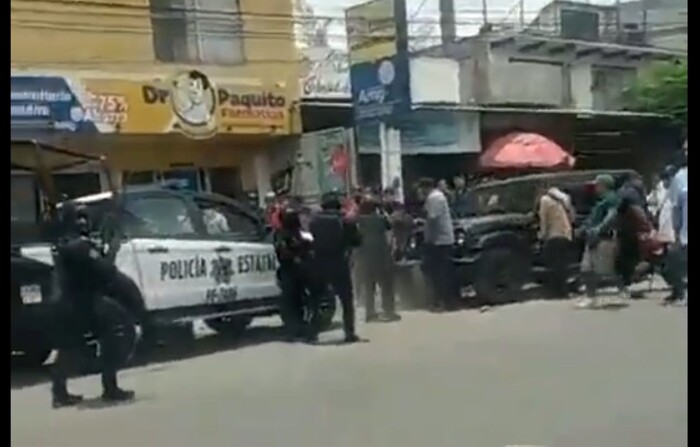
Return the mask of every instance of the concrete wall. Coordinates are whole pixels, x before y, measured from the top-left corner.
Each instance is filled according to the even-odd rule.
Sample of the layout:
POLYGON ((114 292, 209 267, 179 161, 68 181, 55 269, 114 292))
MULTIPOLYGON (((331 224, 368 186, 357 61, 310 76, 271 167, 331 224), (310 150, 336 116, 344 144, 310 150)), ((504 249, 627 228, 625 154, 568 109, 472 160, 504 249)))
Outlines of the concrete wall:
POLYGON ((566 54, 549 54, 545 51, 538 53, 519 53, 516 49, 506 48, 493 48, 484 53, 479 53, 477 43, 472 57, 460 61, 460 95, 462 104, 526 104, 584 109, 617 110, 621 106, 619 99, 623 90, 636 75, 640 67, 644 66, 646 62, 618 57, 602 57, 594 55, 576 58, 573 52, 566 54))
POLYGON ((413 103, 437 103, 456 104, 460 102, 460 94, 459 63, 454 60, 446 58, 432 58, 423 57, 411 59, 410 66, 411 99, 413 103))
POLYGON ((508 104, 506 103, 562 106, 564 95, 562 70, 560 66, 544 63, 514 61, 504 57, 494 57, 489 67, 488 74, 490 93, 486 103, 508 104))
POLYGON ((671 34, 659 35, 651 35, 649 38, 650 44, 656 47, 684 51, 688 51, 688 33, 687 32, 680 32, 671 34))
MULTIPOLYGON (((11 0, 11 67, 17 69, 97 70, 103 72, 132 73, 163 73, 177 70, 178 65, 158 63, 155 58, 149 0, 93 0, 89 2, 76 2, 72 6, 71 1, 11 0)), ((299 64, 293 37, 292 0, 239 0, 243 27, 245 63, 229 66, 200 66, 199 68, 211 76, 235 77, 261 84, 274 84, 288 88, 289 98, 298 97, 299 64)))

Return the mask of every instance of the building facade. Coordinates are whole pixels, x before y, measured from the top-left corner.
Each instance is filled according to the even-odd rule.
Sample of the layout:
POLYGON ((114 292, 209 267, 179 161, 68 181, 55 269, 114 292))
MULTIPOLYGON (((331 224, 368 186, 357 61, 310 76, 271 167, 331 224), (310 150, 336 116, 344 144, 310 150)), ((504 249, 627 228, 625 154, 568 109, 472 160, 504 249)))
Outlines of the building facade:
MULTIPOLYGON (((655 170, 663 157, 663 150, 670 148, 673 130, 667 129, 661 117, 625 111, 624 92, 644 68, 658 61, 671 61, 688 57, 683 50, 654 47, 618 23, 619 12, 616 7, 603 7, 573 2, 557 1, 544 8, 530 27, 519 33, 486 28, 478 35, 422 51, 420 56, 457 60, 460 91, 450 109, 480 113, 481 145, 485 149, 500 136, 513 131, 537 132, 550 138, 577 155, 577 166, 587 168, 614 167, 631 167, 648 172, 647 161, 655 170)), ((424 104, 417 107, 424 109, 446 107, 424 104)))
MULTIPOLYGON (((235 196, 245 191, 267 192, 272 169, 270 152, 295 140, 301 132, 299 109, 299 61, 293 38, 292 0, 139 0, 66 0, 46 2, 11 0, 11 124, 13 140, 32 139, 75 150, 107 155, 114 179, 123 184, 147 183, 163 179, 179 179, 192 189, 205 189, 235 196)), ((71 193, 80 194, 104 181, 89 172, 75 172, 64 177, 71 193)))
POLYGON ((528 33, 574 39, 615 43, 640 46, 648 46, 673 50, 687 51, 688 20, 687 16, 688 4, 687 0, 642 0, 622 1, 615 5, 601 5, 577 1, 555 0, 543 7, 534 21, 525 28, 528 33))

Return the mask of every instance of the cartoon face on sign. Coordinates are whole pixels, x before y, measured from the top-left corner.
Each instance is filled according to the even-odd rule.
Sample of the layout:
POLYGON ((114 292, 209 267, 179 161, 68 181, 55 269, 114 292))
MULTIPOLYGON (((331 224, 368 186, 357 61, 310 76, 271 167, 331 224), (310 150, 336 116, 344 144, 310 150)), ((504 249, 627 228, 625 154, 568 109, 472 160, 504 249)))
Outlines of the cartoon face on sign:
POLYGON ((173 78, 171 82, 171 90, 170 94, 172 109, 178 121, 177 126, 187 135, 196 138, 212 137, 216 130, 216 110, 217 106, 216 95, 216 90, 210 80, 201 72, 193 70, 181 74, 173 78))

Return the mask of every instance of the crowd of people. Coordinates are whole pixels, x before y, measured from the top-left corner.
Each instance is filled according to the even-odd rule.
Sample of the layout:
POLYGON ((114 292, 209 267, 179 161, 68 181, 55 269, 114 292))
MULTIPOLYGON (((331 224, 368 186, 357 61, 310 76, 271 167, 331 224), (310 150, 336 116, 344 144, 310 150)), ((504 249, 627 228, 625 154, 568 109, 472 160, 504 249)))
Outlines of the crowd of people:
POLYGON ((543 260, 549 271, 547 288, 553 295, 564 296, 569 292, 566 268, 575 252, 575 241, 584 240, 584 250, 581 262, 581 276, 587 295, 576 304, 581 307, 596 307, 603 304, 598 295, 599 285, 613 279, 623 298, 635 297, 629 288, 641 273, 649 274, 660 273, 671 288, 671 293, 663 302, 667 304, 685 304, 687 300, 687 157, 685 153, 677 163, 664 169, 648 197, 640 177, 632 174, 625 177, 619 186, 611 175, 599 175, 594 182, 596 202, 583 223, 574 229, 576 214, 570 196, 556 187, 546 188, 539 194, 536 207, 543 260))
MULTIPOLYGON (((458 308, 460 293, 455 267, 451 258, 455 239, 452 216, 468 215, 471 205, 465 176, 456 175, 451 187, 443 180, 422 179, 416 186, 414 200, 401 203, 391 189, 381 191, 359 188, 347 197, 336 194, 325 195, 319 213, 303 206, 302 201, 288 198, 281 200, 273 195, 267 196, 267 221, 276 233, 275 243, 281 266, 282 289, 288 311, 296 315, 290 336, 295 339, 315 340, 317 336, 312 324, 302 324, 300 316, 306 293, 329 286, 341 300, 347 341, 357 341, 354 320, 354 294, 365 304, 367 322, 400 320, 396 310, 396 261, 401 258, 414 226, 414 217, 419 214, 423 220, 422 269, 429 291, 428 307, 437 311, 449 311, 458 308), (382 313, 376 311, 375 296, 380 291, 382 313)), ((577 241, 584 241, 577 284, 583 283, 586 296, 577 301, 578 307, 597 307, 604 304, 598 293, 600 287, 613 281, 624 299, 636 297, 629 288, 643 274, 660 273, 672 289, 664 304, 687 304, 687 154, 680 161, 664 169, 648 196, 639 175, 630 174, 621 180, 608 175, 599 175, 593 183, 595 203, 582 223, 576 223, 577 214, 569 194, 554 186, 543 188, 537 196, 535 213, 542 258, 548 272, 545 282, 546 290, 554 296, 565 297, 575 290, 571 287, 568 267, 577 261, 577 241)))
MULTIPOLYGON (((312 212, 299 198, 280 198, 271 193, 265 197, 267 223, 274 231, 274 246, 279 262, 279 279, 282 292, 282 310, 291 340, 315 343, 318 338, 321 300, 330 292, 338 297, 342 308, 345 343, 360 342, 355 323, 355 291, 364 302, 367 322, 400 320, 396 304, 395 264, 403 255, 414 229, 413 212, 408 205, 419 207, 424 223, 422 268, 430 293, 429 305, 433 310, 448 311, 457 309, 460 292, 452 254, 455 238, 452 216, 470 206, 464 176, 456 176, 451 190, 445 181, 421 180, 415 189, 415 202, 401 203, 393 190, 375 191, 359 189, 346 197, 333 192, 323 196, 320 211, 312 212), (381 292, 381 313, 376 310, 375 297, 379 288, 381 292)), ((576 239, 585 241, 580 273, 587 295, 576 304, 581 307, 601 306, 597 291, 604 279, 613 278, 624 297, 631 297, 630 288, 643 261, 660 272, 672 290, 664 303, 687 305, 688 205, 687 141, 682 156, 675 164, 664 169, 648 196, 638 175, 628 175, 619 186, 611 175, 599 175, 594 182, 596 202, 582 224, 576 225, 577 212, 569 195, 555 186, 544 187, 537 196, 535 213, 544 261, 549 267, 547 286, 551 293, 562 296, 568 294, 567 252, 573 254, 576 239)), ((60 220, 64 233, 56 248, 59 285, 53 333, 57 335, 58 356, 52 368, 52 403, 55 408, 77 405, 83 397, 69 393, 66 385, 71 354, 81 346, 85 334, 74 327, 88 327, 101 336, 103 399, 112 402, 133 399, 134 393, 117 386, 118 336, 112 333, 116 319, 113 309, 103 308, 103 296, 119 295, 141 323, 145 335, 152 340, 153 326, 134 281, 101 256, 90 237, 87 213, 83 207, 65 205, 61 210, 60 220)), ((226 219, 213 209, 205 212, 206 225, 213 233, 227 231, 226 219)))
POLYGON ((324 195, 320 211, 313 211, 299 200, 287 198, 275 200, 270 194, 266 213, 268 225, 273 229, 275 247, 280 264, 280 282, 283 294, 283 311, 289 324, 289 337, 294 340, 316 341, 318 333, 315 316, 327 286, 341 301, 346 343, 360 340, 355 331, 355 293, 364 301, 366 322, 400 320, 396 310, 396 298, 394 284, 394 263, 412 230, 412 221, 403 212, 403 208, 389 191, 379 195, 367 190, 358 190, 348 198, 334 193, 324 195), (375 296, 378 289, 382 291, 381 313, 376 311, 375 296), (310 311, 311 317, 304 319, 304 313, 310 311))

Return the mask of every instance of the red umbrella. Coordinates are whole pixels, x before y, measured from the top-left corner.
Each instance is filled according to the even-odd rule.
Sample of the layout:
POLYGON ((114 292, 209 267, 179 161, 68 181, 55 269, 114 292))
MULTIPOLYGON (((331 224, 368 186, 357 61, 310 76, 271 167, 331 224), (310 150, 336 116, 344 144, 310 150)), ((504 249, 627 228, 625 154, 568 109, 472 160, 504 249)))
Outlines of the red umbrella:
POLYGON ((480 167, 487 169, 555 169, 560 168, 569 169, 574 166, 575 158, 550 139, 535 133, 529 133, 513 132, 497 139, 489 147, 480 157, 480 167))

